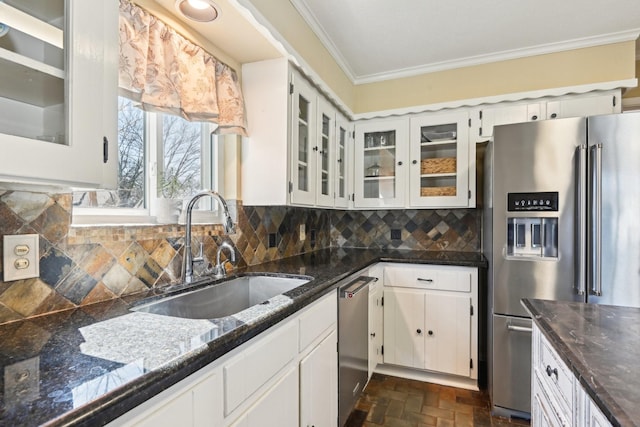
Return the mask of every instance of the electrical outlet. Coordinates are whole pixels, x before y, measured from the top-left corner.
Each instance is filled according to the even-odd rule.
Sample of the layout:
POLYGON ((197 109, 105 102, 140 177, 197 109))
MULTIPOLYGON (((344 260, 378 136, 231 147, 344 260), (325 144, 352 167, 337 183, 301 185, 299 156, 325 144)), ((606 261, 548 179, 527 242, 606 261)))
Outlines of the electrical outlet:
POLYGON ((22 235, 5 235, 3 239, 3 266, 4 282, 37 277, 39 277, 39 234, 24 234, 22 235))
POLYGON ((276 233, 269 233, 268 236, 268 248, 272 248, 277 246, 277 237, 276 233))
POLYGON ((305 224, 300 224, 299 233, 300 237, 300 241, 302 241, 306 240, 306 228, 305 224))
POLYGON ((391 229, 391 240, 401 240, 401 230, 399 229, 391 229))

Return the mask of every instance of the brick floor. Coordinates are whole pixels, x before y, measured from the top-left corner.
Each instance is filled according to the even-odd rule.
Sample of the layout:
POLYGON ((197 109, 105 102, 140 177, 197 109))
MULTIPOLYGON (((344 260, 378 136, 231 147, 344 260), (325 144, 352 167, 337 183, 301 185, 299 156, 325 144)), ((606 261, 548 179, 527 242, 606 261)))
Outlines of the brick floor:
POLYGON ((513 420, 491 416, 489 396, 484 390, 478 392, 378 374, 374 374, 357 403, 347 422, 345 427, 425 427, 429 426, 442 427, 465 427, 469 426, 488 427, 520 427, 529 425, 527 421, 513 420))

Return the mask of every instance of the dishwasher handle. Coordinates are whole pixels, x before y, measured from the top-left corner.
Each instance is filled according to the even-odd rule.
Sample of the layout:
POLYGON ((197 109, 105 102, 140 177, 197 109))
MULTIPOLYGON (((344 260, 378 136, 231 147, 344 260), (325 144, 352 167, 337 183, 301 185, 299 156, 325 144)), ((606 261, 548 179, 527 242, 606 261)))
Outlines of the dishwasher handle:
POLYGON ((340 288, 340 298, 345 298, 349 299, 354 297, 363 289, 367 287, 370 282, 374 282, 378 280, 378 279, 374 277, 364 276, 360 276, 352 281, 345 285, 340 288))

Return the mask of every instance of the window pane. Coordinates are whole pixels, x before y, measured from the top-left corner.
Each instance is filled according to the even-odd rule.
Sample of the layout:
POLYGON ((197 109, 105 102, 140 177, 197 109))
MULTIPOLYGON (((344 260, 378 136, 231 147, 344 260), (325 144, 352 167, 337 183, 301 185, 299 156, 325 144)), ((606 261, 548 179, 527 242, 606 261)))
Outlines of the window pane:
POLYGON ((118 115, 118 145, 119 155, 118 178, 118 188, 113 191, 100 190, 96 191, 82 191, 74 192, 74 206, 83 207, 124 208, 144 208, 145 170, 145 115, 143 111, 135 106, 131 100, 119 96, 118 115))
POLYGON ((162 169, 158 176, 158 195, 167 198, 188 198, 202 188, 201 172, 202 168, 202 149, 203 127, 201 123, 187 121, 177 116, 162 115, 163 135, 163 149, 159 152, 163 155, 160 162, 162 169))

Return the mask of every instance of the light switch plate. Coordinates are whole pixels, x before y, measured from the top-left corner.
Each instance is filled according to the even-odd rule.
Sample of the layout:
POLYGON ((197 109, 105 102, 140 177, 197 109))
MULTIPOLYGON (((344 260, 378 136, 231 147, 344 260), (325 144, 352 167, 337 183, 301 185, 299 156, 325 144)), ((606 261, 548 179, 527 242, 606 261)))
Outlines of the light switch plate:
POLYGON ((3 273, 5 282, 36 277, 39 277, 39 234, 23 234, 21 235, 5 235, 3 239, 3 273))

